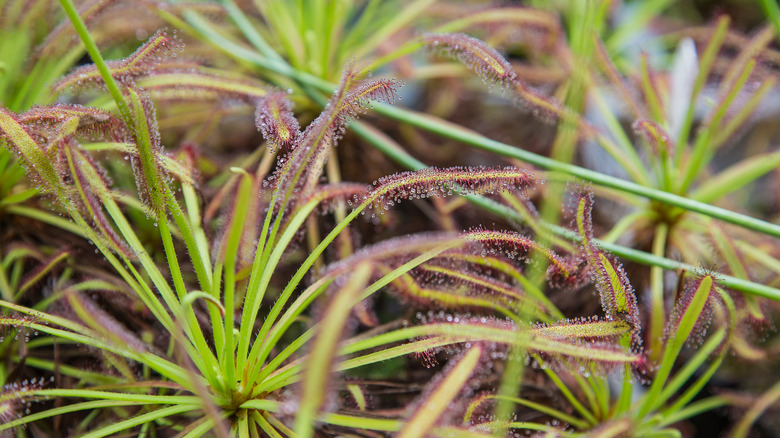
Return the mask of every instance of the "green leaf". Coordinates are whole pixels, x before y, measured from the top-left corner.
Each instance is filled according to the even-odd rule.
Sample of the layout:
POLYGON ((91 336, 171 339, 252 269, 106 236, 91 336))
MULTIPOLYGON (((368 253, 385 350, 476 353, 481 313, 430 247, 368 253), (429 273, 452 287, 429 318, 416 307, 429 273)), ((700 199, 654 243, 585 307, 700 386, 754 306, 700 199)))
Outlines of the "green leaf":
POLYGON ((60 199, 67 199, 64 193, 63 185, 57 170, 52 162, 23 126, 19 123, 14 115, 0 107, 0 138, 4 138, 3 147, 9 147, 22 162, 26 164, 28 175, 30 175, 47 190, 52 192, 60 199))
POLYGON ((691 198, 701 202, 714 202, 731 193, 756 180, 765 174, 774 170, 780 165, 780 152, 776 151, 752 156, 731 166, 702 182, 691 194, 691 198))
POLYGON ((650 412, 667 381, 676 360, 682 348, 687 341, 697 322, 709 298, 714 286, 712 276, 706 276, 685 288, 690 293, 685 293, 677 303, 671 315, 667 329, 668 338, 658 372, 638 412, 640 418, 650 412))
POLYGON ((124 421, 120 421, 109 426, 98 429, 82 436, 82 438, 97 438, 112 435, 123 430, 148 423, 167 417, 198 410, 200 409, 200 404, 194 405, 188 405, 175 405, 163 408, 160 408, 144 414, 142 414, 124 421))
POLYGON ((357 266, 352 274, 330 300, 322 320, 311 352, 306 363, 302 397, 295 421, 295 431, 298 436, 303 438, 312 437, 314 430, 314 420, 325 398, 325 390, 328 386, 333 361, 338 350, 337 345, 352 309, 353 302, 358 297, 367 282, 372 271, 372 266, 366 262, 357 266))
POLYGON ((405 424, 399 433, 399 438, 421 438, 427 435, 435 425, 440 417, 448 408, 457 395, 461 392, 472 375, 475 371, 480 358, 483 352, 481 347, 477 346, 470 349, 460 357, 457 363, 441 373, 447 373, 444 377, 432 383, 432 389, 405 424))

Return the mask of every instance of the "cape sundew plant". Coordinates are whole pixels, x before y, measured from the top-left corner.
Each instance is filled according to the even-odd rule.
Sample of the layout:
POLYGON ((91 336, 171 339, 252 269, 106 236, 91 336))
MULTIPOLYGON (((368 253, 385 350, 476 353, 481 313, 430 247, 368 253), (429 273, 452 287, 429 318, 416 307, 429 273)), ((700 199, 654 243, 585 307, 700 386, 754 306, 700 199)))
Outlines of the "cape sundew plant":
MULTIPOLYGON (((58 223, 92 244, 45 251, 19 244, 2 262, 0 273, 12 271, 11 282, 1 276, 0 356, 19 364, 1 378, 12 381, 0 391, 0 434, 103 436, 260 437, 366 436, 439 437, 503 435, 680 437, 679 422, 729 403, 727 396, 700 394, 728 354, 748 351, 740 324, 757 303, 726 290, 727 283, 751 291, 775 289, 682 265, 676 289, 655 278, 651 298, 637 297, 626 269, 594 232, 592 188, 585 184, 568 191, 570 230, 540 220, 528 195, 542 193, 557 212, 560 176, 551 173, 555 190, 529 170, 488 157, 489 166, 424 166, 385 134, 358 119, 367 111, 540 166, 591 178, 593 182, 657 200, 652 206, 683 222, 689 208, 740 224, 773 230, 772 225, 682 198, 710 155, 708 146, 730 137, 745 114, 737 112, 722 136, 707 134, 690 156, 679 148, 661 152, 669 137, 651 70, 644 68, 643 87, 648 103, 628 101, 643 117, 633 126, 663 158, 655 163, 658 182, 671 182, 676 172, 686 177, 663 194, 564 163, 503 146, 454 124, 395 106, 402 83, 390 77, 388 65, 419 48, 428 47, 436 60, 404 78, 459 78, 470 69, 514 104, 557 124, 563 140, 591 139, 619 157, 629 140, 615 140, 578 113, 584 101, 569 96, 561 103, 536 91, 497 49, 460 31, 476 28, 498 41, 512 29, 499 24, 527 25, 540 46, 570 58, 553 15, 525 8, 489 8, 417 33, 407 26, 424 18, 433 1, 257 1, 258 18, 249 16, 230 0, 211 10, 144 2, 157 16, 226 52, 264 82, 225 69, 239 67, 198 52, 191 59, 173 32, 158 30, 130 56, 105 62, 82 18, 109 2, 85 2, 77 12, 71 0, 59 1, 94 63, 81 66, 51 85, 51 105, 0 108, 0 146, 23 167, 27 179, 66 219, 58 223), (384 175, 372 183, 342 182, 334 151, 349 129, 412 170, 384 175), (210 151, 199 143, 233 106, 250 110, 262 143, 229 164, 208 158, 210 151), (390 222, 411 203, 436 216, 451 231, 397 235, 390 222), (532 235, 490 224, 482 216, 461 227, 451 213, 469 200, 506 219, 521 220, 532 235), (26 307, 15 299, 42 282, 43 300, 26 307), (377 224, 391 237, 360 243, 377 224), (21 257, 35 258, 42 265, 23 276, 21 257), (591 311, 559 306, 575 297, 591 311), (669 297, 669 313, 653 306, 664 293, 669 297), (684 345, 699 347, 681 362, 684 345), (251 49, 233 42, 237 35, 248 39, 251 49), (361 59, 372 52, 380 56, 370 63, 361 59), (441 62, 440 54, 466 66, 441 62), (371 78, 369 68, 385 73, 371 78)), ((620 161, 643 185, 652 179, 634 149, 620 161)), ((662 244, 653 256, 611 245, 641 261, 669 267, 662 244)), ((744 61, 724 81, 734 86, 749 77, 752 63, 744 61)), ((622 84, 605 48, 597 53, 611 82, 622 84)), ((587 32, 574 26, 574 58, 586 53, 587 32)), ((775 396, 771 389, 743 423, 742 431, 775 396)), ((590 71, 581 71, 569 84, 574 91, 589 84, 590 71)), ((751 46, 751 54, 769 44, 766 31, 751 46)), ((725 120, 727 104, 705 126, 725 120)), ((751 164, 755 177, 766 167, 751 164)))
MULTIPOLYGON (((534 285, 523 286, 522 260, 535 253, 550 260, 549 279, 560 284, 583 275, 582 268, 518 233, 477 229, 460 234, 428 234, 392 240, 364 248, 314 274, 312 268, 325 249, 361 214, 377 215, 405 199, 532 190, 537 182, 530 172, 512 167, 461 167, 408 172, 381 178, 368 187, 351 184, 321 185, 318 180, 329 154, 348 124, 376 100, 393 101, 399 82, 389 79, 364 80, 362 71, 348 66, 323 112, 301 132, 285 94, 247 87, 236 92, 257 106, 257 125, 268 145, 266 156, 280 155, 275 171, 234 168, 240 179, 221 231, 211 238, 203 227, 192 168, 163 152, 151 95, 141 84, 154 83, 155 65, 167 53, 179 50, 179 42, 160 31, 127 59, 105 63, 67 0, 64 5, 95 62, 62 79, 55 91, 68 84, 105 86, 115 100, 120 117, 94 107, 65 104, 37 107, 20 114, 0 108, 0 133, 3 144, 22 163, 31 179, 74 221, 148 313, 168 346, 139 338, 74 288, 61 298, 69 310, 57 314, 2 301, 2 306, 14 313, 3 316, 2 325, 101 350, 107 367, 116 372, 101 379, 93 373, 44 361, 35 362, 43 369, 54 369, 84 383, 102 380, 102 385, 63 389, 36 383, 0 393, 4 430, 79 410, 95 412, 72 431, 92 437, 112 435, 131 428, 145 434, 157 430, 193 437, 205 434, 251 436, 311 436, 318 427, 402 432, 407 437, 447 433, 453 397, 475 388, 468 378, 511 349, 537 355, 546 363, 575 365, 591 371, 638 367, 643 361, 631 334, 639 330, 638 322, 624 316, 636 311, 630 287, 602 296, 607 319, 567 321, 534 285), (362 387, 332 378, 334 374, 409 354, 427 355, 445 347, 466 350, 417 401, 433 414, 379 417, 366 409, 362 387), (453 309, 453 313, 434 312, 409 325, 387 324, 357 335, 352 308, 381 290, 391 291, 420 307, 453 309), (313 211, 338 204, 352 204, 349 213, 298 263, 295 274, 280 283, 279 269, 313 211), (112 150, 131 164, 139 197, 133 202, 116 187, 95 153, 112 150), (162 253, 159 259, 144 246, 127 214, 131 208, 145 212, 158 230, 162 253), (68 401, 24 416, 17 406, 53 398, 68 401), (342 407, 333 395, 347 388, 361 410, 342 407), (319 308, 306 331, 294 326, 312 304, 319 308), (268 307, 263 300, 273 292, 276 301, 268 307)), ((591 247, 591 257, 599 254, 602 270, 617 269, 606 255, 591 247)), ((210 81, 212 89, 226 88, 225 81, 210 81)))

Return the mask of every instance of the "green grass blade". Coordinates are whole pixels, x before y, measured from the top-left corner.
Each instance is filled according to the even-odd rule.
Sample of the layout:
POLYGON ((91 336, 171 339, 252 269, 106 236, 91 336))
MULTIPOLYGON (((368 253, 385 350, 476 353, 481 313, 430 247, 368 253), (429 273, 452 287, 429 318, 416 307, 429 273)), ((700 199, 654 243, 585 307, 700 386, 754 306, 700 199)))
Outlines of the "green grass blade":
POLYGON ((744 438, 748 436, 749 429, 762 413, 768 409, 780 399, 780 382, 777 382, 764 393, 757 400, 743 416, 737 424, 732 435, 735 438, 744 438))
POLYGON ((71 404, 39 412, 0 424, 0 431, 9 429, 52 417, 79 411, 89 410, 90 411, 115 407, 130 406, 141 404, 136 402, 101 400, 71 404))
POLYGON ((346 282, 335 294, 330 300, 322 320, 311 351, 306 362, 302 397, 295 421, 295 433, 302 438, 307 438, 312 436, 314 432, 313 428, 316 415, 325 399, 324 391, 328 386, 329 375, 338 344, 355 300, 359 295, 368 280, 372 270, 372 266, 366 262, 357 266, 346 282))
POLYGON ((776 169, 780 164, 780 151, 776 151, 749 157, 731 166, 709 178, 696 188, 691 194, 691 198, 700 202, 710 203, 714 202, 756 180, 767 173, 776 169))
POLYGON ((702 279, 689 302, 678 304, 684 306, 679 321, 675 327, 670 327, 668 332, 670 337, 666 343, 664 352, 659 369, 649 390, 641 404, 637 414, 640 418, 649 413, 655 405, 666 383, 673 366, 682 348, 687 341, 714 287, 712 276, 707 276, 702 279))
POLYGON ((152 422, 167 417, 197 410, 201 407, 198 405, 175 405, 169 407, 157 409, 147 413, 139 415, 130 419, 118 422, 83 435, 82 438, 98 438, 115 434, 121 431, 137 426, 152 422))
POLYGON ((440 415, 444 413, 456 396, 460 393, 475 370, 482 353, 482 348, 477 346, 470 349, 463 355, 455 365, 450 367, 442 381, 436 382, 436 386, 411 418, 406 421, 399 433, 399 438, 421 438, 427 435, 436 423, 440 415))

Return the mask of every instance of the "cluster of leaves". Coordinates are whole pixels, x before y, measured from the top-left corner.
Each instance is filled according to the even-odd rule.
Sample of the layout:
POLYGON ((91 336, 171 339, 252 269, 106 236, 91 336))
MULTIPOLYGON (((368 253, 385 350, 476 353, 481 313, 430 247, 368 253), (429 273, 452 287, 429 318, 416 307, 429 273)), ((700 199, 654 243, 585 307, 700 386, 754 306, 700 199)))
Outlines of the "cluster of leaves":
MULTIPOLYGON (((729 19, 723 16, 710 29, 699 61, 693 39, 681 38, 669 81, 662 84, 645 55, 636 78, 621 78, 603 46, 597 46, 599 67, 606 81, 627 104, 628 116, 644 150, 637 151, 627 144, 607 151, 617 159, 622 170, 633 182, 707 203, 717 203, 773 170, 779 162, 777 151, 768 151, 749 156, 715 173, 705 171, 722 166, 713 162, 718 153, 737 140, 750 117, 774 86, 776 80, 757 63, 770 52, 767 48, 774 34, 770 26, 765 27, 742 46, 725 69, 716 67, 717 59, 726 57, 729 19), (705 115, 697 115, 708 81, 713 75, 720 79, 713 94, 714 104, 704 108, 705 115), (632 79, 640 84, 639 95, 630 91, 625 82, 632 79), (757 86, 748 86, 751 78, 757 86), (694 130, 697 117, 701 119, 694 130), (697 177, 702 180, 695 186, 697 177)), ((675 254, 690 263, 725 264, 724 272, 739 278, 768 281, 771 270, 746 270, 747 262, 767 259, 746 248, 756 248, 756 236, 689 213, 682 209, 660 203, 643 203, 634 211, 620 220, 604 238, 609 243, 628 235, 639 241, 651 241, 654 253, 660 255, 675 254)), ((664 310, 663 273, 658 269, 651 275, 654 314, 651 319, 651 339, 660 339, 666 317, 664 310)), ((768 318, 755 297, 746 295, 746 306, 740 306, 739 319, 745 323, 768 324, 768 318)), ((600 111, 610 136, 624 143, 631 135, 622 129, 607 109, 600 111)), ((735 342, 739 355, 756 359, 760 354, 740 335, 735 342)))
MULTIPOLYGON (((209 243, 198 223, 191 219, 197 204, 187 204, 189 219, 173 192, 174 181, 185 191, 192 191, 191 171, 162 152, 152 101, 135 79, 176 42, 159 31, 131 57, 107 65, 109 87, 119 85, 129 118, 124 121, 96 108, 62 104, 35 108, 18 116, 3 109, 0 115, 4 144, 16 155, 40 190, 52 196, 80 227, 169 336, 174 349, 168 356, 122 329, 120 324, 74 293, 67 301, 80 322, 4 302, 4 306, 34 318, 23 323, 34 330, 101 349, 115 358, 113 366, 127 378, 133 376, 130 360, 142 364, 162 379, 126 382, 127 388, 74 389, 30 388, 23 397, 66 396, 94 399, 7 422, 5 428, 66 412, 107 406, 144 404, 138 415, 92 431, 89 436, 103 436, 153 420, 199 412, 183 432, 192 437, 222 427, 225 416, 232 431, 285 431, 283 419, 289 402, 298 405, 293 426, 298 435, 310 435, 316 419, 374 429, 366 419, 335 416, 326 409, 324 386, 331 371, 364 366, 396 356, 464 342, 517 346, 549 357, 591 364, 637 363, 641 357, 608 342, 582 346, 580 339, 610 339, 632 328, 627 324, 596 321, 523 328, 525 302, 537 309, 548 304, 543 296, 527 297, 517 286, 472 273, 489 259, 473 257, 485 248, 521 255, 534 250, 558 262, 556 276, 571 276, 557 256, 523 236, 497 232, 473 231, 461 236, 432 235, 365 249, 329 269, 301 292, 297 288, 325 247, 368 206, 381 210, 405 199, 453 193, 485 193, 511 189, 529 190, 534 182, 529 172, 513 168, 459 168, 411 172, 380 179, 360 195, 351 195, 356 206, 306 258, 265 316, 260 312, 263 298, 282 257, 317 204, 346 192, 317 184, 331 146, 343 132, 344 126, 375 99, 392 100, 398 82, 382 79, 361 82, 359 71, 347 68, 325 111, 299 133, 286 98, 274 92, 257 102, 258 123, 269 145, 289 144, 288 151, 278 162, 277 171, 264 181, 243 170, 235 200, 227 213, 230 221, 215 241, 209 243), (454 304, 455 309, 493 307, 504 300, 491 298, 495 293, 508 293, 504 311, 512 320, 448 318, 398 330, 341 340, 353 306, 391 282, 405 287, 398 292, 431 301, 435 306, 454 304), (144 249, 119 204, 106 170, 93 158, 90 143, 98 140, 108 149, 124 153, 133 168, 140 200, 159 230, 169 269, 157 265, 144 249), (285 347, 280 341, 297 317, 321 294, 332 295, 319 323, 285 347), (199 290, 187 285, 173 239, 173 229, 181 237, 193 265, 199 290), (418 270, 430 271, 478 287, 432 289, 418 270), (194 300, 207 301, 209 324, 201 324, 194 300), (139 388, 174 388, 177 395, 137 394, 139 388), (247 245, 256 255, 249 266, 242 266, 237 256, 247 245), (258 229, 246 221, 266 210, 258 229), (282 390, 302 379, 300 390, 287 393, 282 390), (467 265, 454 270, 450 259, 462 259, 467 265), (308 342, 312 344, 307 356, 299 353, 308 342), (115 327, 108 337, 100 328, 115 327), (382 352, 360 353, 386 346, 382 352)), ((102 79, 96 67, 82 67, 60 82, 84 84, 102 79)), ((523 275, 504 258, 498 259, 516 275, 523 275)), ((23 321, 12 317, 3 324, 20 326, 23 321)), ((534 317, 549 320, 550 308, 534 317)), ((8 393, 9 403, 21 396, 8 393)))
MULTIPOLYGON (((109 92, 88 106, 72 104, 0 108, 0 143, 23 167, 34 187, 11 200, 21 202, 41 191, 72 221, 47 221, 86 238, 99 254, 92 269, 75 261, 70 249, 45 253, 22 245, 3 260, 0 305, 13 312, 0 320, 7 332, 0 355, 25 350, 16 360, 67 378, 6 387, 0 394, 1 431, 29 424, 46 430, 52 417, 90 412, 71 426, 74 433, 103 437, 127 430, 188 436, 312 436, 316 433, 398 433, 402 436, 486 435, 526 429, 557 435, 622 436, 676 436, 675 423, 728 403, 721 395, 694 401, 731 350, 750 358, 743 321, 768 320, 755 297, 730 294, 721 284, 735 284, 769 293, 775 289, 709 273, 681 276, 677 296, 664 300, 663 270, 652 267, 651 298, 643 310, 622 264, 604 248, 629 229, 649 223, 655 226, 654 263, 667 263, 668 248, 679 248, 687 261, 699 261, 694 253, 685 253, 687 233, 703 225, 689 210, 775 233, 771 225, 706 205, 773 169, 774 152, 751 159, 696 189, 708 195, 700 199, 690 187, 719 147, 734 134, 773 85, 767 80, 740 111, 730 110, 772 34, 768 30, 755 37, 722 79, 720 103, 693 138, 694 105, 680 115, 662 102, 668 95, 644 62, 641 71, 641 103, 628 90, 606 48, 579 23, 584 38, 565 53, 555 16, 526 8, 485 9, 464 19, 450 21, 415 39, 407 27, 434 2, 419 0, 405 5, 400 14, 389 14, 396 2, 258 2, 262 23, 256 23, 229 0, 211 16, 200 9, 150 6, 163 19, 223 49, 273 86, 175 57, 182 51, 182 41, 160 30, 126 59, 104 62, 82 20, 107 3, 94 1, 77 12, 70 0, 60 0, 95 64, 78 68, 52 86, 52 96, 95 89, 109 92), (447 122, 387 105, 397 100, 399 80, 365 75, 425 45, 464 64, 518 105, 559 126, 558 144, 593 139, 625 168, 633 183, 571 167, 564 152, 551 159, 514 151, 447 122), (593 234, 591 189, 572 191, 574 231, 559 230, 540 220, 527 197, 544 183, 533 172, 512 166, 424 168, 390 138, 357 119, 368 110, 491 151, 656 200, 619 222, 601 242, 593 234), (606 132, 580 114, 583 96, 567 96, 562 103, 538 93, 492 46, 458 31, 488 28, 501 35, 500 25, 527 25, 538 47, 555 48, 568 60, 593 49, 607 79, 623 94, 637 119, 634 130, 648 141, 646 155, 638 153, 607 106, 599 106, 608 122, 606 132), (380 224, 400 202, 428 198, 443 218, 452 213, 442 197, 467 198, 510 219, 521 219, 537 236, 483 228, 400 237, 358 247, 354 221, 365 214, 380 224), (194 129, 199 137, 236 104, 254 111, 255 126, 266 143, 213 178, 215 197, 198 185, 198 172, 211 173, 196 145, 184 142, 177 156, 165 151, 160 127, 183 101, 185 126, 200 118, 188 110, 216 105, 194 129), (371 185, 341 182, 334 148, 349 128, 397 161, 417 170, 380 177, 371 185), (363 367, 382 370, 382 363, 413 355, 432 368, 445 355, 452 357, 410 404, 369 390, 381 382, 351 377, 363 367), (549 297, 554 293, 581 294, 591 282, 599 294, 603 316, 566 318, 549 297), (26 350, 56 352, 59 344, 91 346, 104 365, 97 371, 27 354, 26 350), (557 402, 546 404, 518 395, 525 364, 540 368, 559 393, 557 402), (29 307, 14 302, 65 260, 70 264, 51 284, 51 296, 29 307), (382 291, 401 301, 417 318, 389 317, 371 309, 382 291), (372 54, 389 36, 398 39, 392 49, 363 69, 345 59, 372 54), (514 405, 536 412, 551 422, 516 421, 514 405), (685 343, 701 344, 683 367, 675 368, 685 343), (250 50, 225 36, 233 25, 253 45, 250 50), (133 311, 125 315, 100 306, 108 300, 121 301, 133 311), (24 256, 40 260, 39 268, 22 276, 24 256), (28 412, 30 401, 70 400, 28 412), (404 408, 391 414, 373 404, 404 408), (298 120, 313 117, 302 131, 298 120), (131 171, 111 163, 128 161, 131 171), (319 221, 316 212, 336 220, 319 221), (22 343, 30 335, 48 334, 22 343)), ((692 94, 694 101, 707 81, 727 30, 722 20, 705 52, 692 94)), ((733 276, 749 278, 733 240, 706 220, 733 276)), ((451 65, 438 64, 410 73, 410 79, 453 75, 451 65)), ((546 219, 561 206, 554 187, 548 186, 546 219)), ((572 89, 586 86, 596 74, 587 69, 574 75, 572 89)))

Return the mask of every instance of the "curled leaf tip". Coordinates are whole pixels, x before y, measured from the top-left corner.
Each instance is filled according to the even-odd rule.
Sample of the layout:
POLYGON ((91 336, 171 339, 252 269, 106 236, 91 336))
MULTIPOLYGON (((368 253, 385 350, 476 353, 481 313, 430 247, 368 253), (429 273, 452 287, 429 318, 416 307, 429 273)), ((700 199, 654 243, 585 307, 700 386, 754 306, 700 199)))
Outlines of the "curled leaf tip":
MULTIPOLYGON (((174 57, 184 48, 182 43, 176 36, 171 36, 162 28, 156 32, 152 37, 132 54, 124 59, 106 62, 112 76, 118 82, 126 86, 132 86, 137 79, 151 70, 158 64, 169 57, 174 57)), ((78 68, 63 78, 54 85, 53 92, 58 94, 67 89, 104 85, 103 79, 95 65, 87 65, 78 68)))
POLYGON ((287 97, 287 93, 282 92, 269 93, 265 98, 259 101, 256 111, 256 125, 268 143, 269 147, 273 149, 277 148, 288 149, 295 143, 300 133, 298 122, 292 112, 292 104, 287 97))
POLYGON ((415 199, 453 195, 454 194, 478 194, 493 193, 506 190, 525 190, 534 186, 533 174, 525 170, 512 167, 497 168, 475 167, 451 167, 449 168, 429 168, 421 170, 405 172, 381 178, 375 182, 367 197, 369 201, 378 203, 386 208, 405 199, 415 199))
POLYGON ((456 58, 486 81, 492 84, 499 83, 502 87, 512 84, 517 77, 511 65, 498 51, 479 39, 461 33, 445 34, 432 34, 423 35, 422 39, 428 46, 445 54, 456 58))

